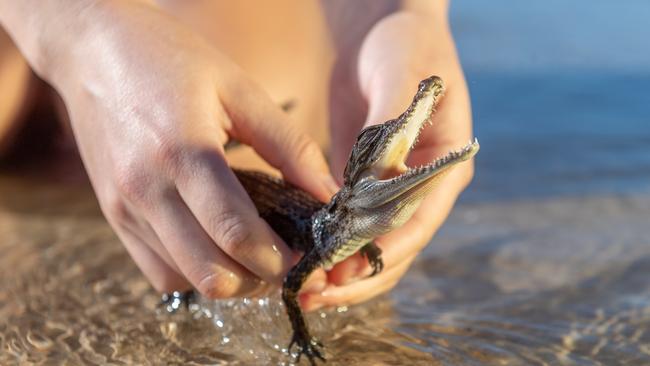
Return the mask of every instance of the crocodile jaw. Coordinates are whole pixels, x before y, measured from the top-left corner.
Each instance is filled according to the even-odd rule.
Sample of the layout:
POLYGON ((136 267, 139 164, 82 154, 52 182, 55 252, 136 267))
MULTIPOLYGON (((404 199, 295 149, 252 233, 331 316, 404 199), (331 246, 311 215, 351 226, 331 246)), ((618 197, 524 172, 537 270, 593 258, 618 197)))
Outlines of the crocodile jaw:
POLYGON ((410 206, 418 207, 420 202, 431 189, 435 187, 442 177, 455 165, 470 159, 479 151, 480 145, 476 139, 459 150, 450 152, 445 156, 436 160, 432 163, 418 168, 409 168, 403 173, 388 179, 377 179, 373 177, 367 177, 355 186, 354 194, 349 203, 350 207, 359 210, 388 210, 392 216, 399 214, 393 210, 403 210, 410 206))
POLYGON ((376 177, 378 179, 383 179, 406 172, 408 168, 405 163, 409 153, 416 144, 421 131, 431 122, 431 117, 440 98, 444 93, 444 84, 441 78, 435 76, 424 80, 420 84, 417 93, 411 106, 396 120, 392 123, 396 124, 393 128, 383 151, 379 158, 373 163, 368 171, 370 176, 376 177))
POLYGON ((364 240, 378 236, 399 226, 411 217, 426 195, 452 167, 473 157, 479 150, 478 141, 474 140, 458 151, 454 151, 425 166, 414 168, 407 167, 406 160, 410 152, 417 143, 420 133, 430 122, 435 108, 444 92, 444 84, 440 78, 433 76, 420 82, 417 93, 408 109, 397 118, 378 125, 368 127, 360 133, 353 148, 344 173, 344 187, 330 205, 332 209, 342 205, 353 217, 357 225, 353 237, 364 240))
POLYGON ((409 153, 415 146, 422 131, 431 121, 435 108, 444 92, 444 83, 439 77, 433 76, 420 82, 417 92, 409 108, 396 119, 387 122, 382 125, 371 127, 361 134, 354 149, 348 166, 356 167, 356 180, 350 179, 352 193, 349 199, 349 206, 354 209, 377 209, 381 205, 398 206, 417 205, 451 167, 472 157, 479 151, 478 140, 471 141, 458 151, 453 151, 428 165, 411 169, 406 164, 409 153))

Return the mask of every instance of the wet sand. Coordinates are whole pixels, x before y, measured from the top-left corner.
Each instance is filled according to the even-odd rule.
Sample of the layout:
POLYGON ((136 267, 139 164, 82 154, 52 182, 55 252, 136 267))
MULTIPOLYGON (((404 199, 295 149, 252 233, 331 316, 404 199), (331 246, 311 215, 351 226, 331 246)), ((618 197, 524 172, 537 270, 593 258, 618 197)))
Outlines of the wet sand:
MULTIPOLYGON (((485 364, 638 364, 650 362, 650 250, 646 228, 650 210, 650 196, 638 194, 556 199, 536 199, 462 204, 394 291, 368 304, 311 315, 317 333, 327 345, 332 364, 435 364, 458 365, 485 364)), ((287 360, 281 352, 288 338, 288 324, 278 299, 212 302, 204 300, 200 309, 171 316, 155 312, 158 297, 146 282, 101 216, 89 185, 76 166, 61 169, 51 162, 47 168, 5 169, 0 174, 0 348, 0 363, 73 364, 223 364, 280 363, 287 360)))
MULTIPOLYGON (((650 151, 649 50, 647 44, 649 5, 640 0, 623 3, 580 1, 569 4, 555 0, 548 3, 514 6, 509 2, 452 2, 452 22, 472 94, 476 133, 482 144, 475 178, 449 219, 393 292, 369 303, 311 315, 315 333, 327 344, 328 365, 366 364, 461 365, 650 365, 650 151)), ((281 364, 287 360, 282 351, 288 337, 288 323, 277 299, 204 302, 190 314, 165 315, 155 312, 158 296, 145 281, 101 215, 78 161, 67 168, 50 161, 24 169, 0 168, 0 326, 0 364, 281 364)))

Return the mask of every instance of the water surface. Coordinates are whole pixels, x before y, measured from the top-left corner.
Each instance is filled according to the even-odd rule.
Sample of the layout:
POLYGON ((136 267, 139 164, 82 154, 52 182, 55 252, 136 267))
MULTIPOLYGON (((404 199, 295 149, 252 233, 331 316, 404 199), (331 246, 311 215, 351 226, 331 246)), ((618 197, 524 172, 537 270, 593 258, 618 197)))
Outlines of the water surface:
MULTIPOLYGON (((475 181, 462 198, 449 219, 394 291, 369 303, 310 315, 316 333, 326 345, 331 365, 366 364, 471 365, 650 365, 650 93, 650 52, 645 41, 650 32, 646 21, 650 6, 640 1, 621 2, 585 1, 555 1, 515 6, 510 2, 454 2, 452 17, 472 94, 477 136, 482 142, 475 181)), ((101 216, 87 182, 49 165, 27 171, 5 168, 0 174, 0 349, 0 364, 28 363, 47 364, 280 364, 288 362, 282 351, 290 334, 279 299, 204 302, 193 312, 169 316, 155 312, 157 298, 101 216)))

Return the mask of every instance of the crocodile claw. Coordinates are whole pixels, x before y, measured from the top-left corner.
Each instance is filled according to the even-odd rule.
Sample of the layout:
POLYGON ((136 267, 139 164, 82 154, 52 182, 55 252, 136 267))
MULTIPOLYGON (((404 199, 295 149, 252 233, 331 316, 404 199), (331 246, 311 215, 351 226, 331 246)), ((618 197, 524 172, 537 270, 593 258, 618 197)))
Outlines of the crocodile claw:
POLYGON ((294 345, 297 345, 299 349, 297 354, 296 363, 299 363, 302 355, 306 355, 309 360, 311 366, 316 366, 316 359, 319 359, 324 362, 327 361, 318 348, 323 348, 323 344, 313 337, 310 337, 294 332, 292 339, 288 347, 289 354, 293 354, 292 349, 294 345))
POLYGON ((384 265, 383 261, 381 258, 377 258, 374 260, 370 260, 370 264, 372 268, 372 273, 368 277, 372 277, 378 274, 383 271, 384 265))
POLYGON ((381 257, 382 251, 374 242, 372 242, 362 247, 360 251, 362 255, 366 257, 372 269, 372 273, 367 277, 372 277, 378 274, 383 270, 384 266, 383 261, 381 257))

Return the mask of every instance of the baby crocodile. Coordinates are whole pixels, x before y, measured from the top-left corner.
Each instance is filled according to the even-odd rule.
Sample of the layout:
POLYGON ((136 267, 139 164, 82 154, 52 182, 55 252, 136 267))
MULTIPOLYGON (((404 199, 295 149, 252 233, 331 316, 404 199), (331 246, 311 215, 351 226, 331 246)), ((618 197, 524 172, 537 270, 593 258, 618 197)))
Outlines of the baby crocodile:
MULTIPOLYGON (((235 170, 236 175, 254 203, 260 215, 278 234, 290 248, 305 254, 289 272, 283 282, 282 297, 294 332, 288 348, 290 355, 294 345, 298 346, 298 363, 302 354, 306 355, 313 366, 317 359, 325 360, 320 349, 323 345, 310 334, 302 312, 297 301, 297 295, 308 275, 318 268, 331 269, 333 265, 360 251, 368 260, 373 270, 372 275, 379 273, 383 267, 380 249, 372 240, 402 225, 412 216, 424 198, 451 167, 474 156, 479 149, 478 141, 474 140, 460 150, 451 152, 429 164, 415 168, 409 168, 404 164, 409 152, 416 143, 421 130, 429 123, 435 107, 444 91, 444 85, 439 77, 433 76, 420 82, 417 93, 408 109, 396 119, 363 129, 354 145, 345 169, 343 186, 326 205, 321 203, 302 190, 284 181, 259 172, 235 170)), ((176 292, 172 295, 164 295, 163 301, 169 311, 175 310, 186 298, 187 294, 176 292)))

